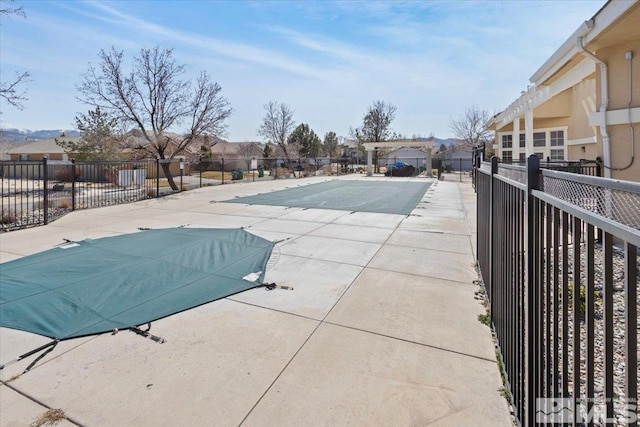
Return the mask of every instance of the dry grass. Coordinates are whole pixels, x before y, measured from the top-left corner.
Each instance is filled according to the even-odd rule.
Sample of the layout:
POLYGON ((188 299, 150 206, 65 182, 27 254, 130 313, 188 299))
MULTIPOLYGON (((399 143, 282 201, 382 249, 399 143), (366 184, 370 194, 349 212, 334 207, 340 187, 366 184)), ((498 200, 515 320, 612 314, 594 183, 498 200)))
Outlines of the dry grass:
MULTIPOLYGON (((166 188, 170 187, 170 186, 167 179, 160 179, 159 182, 159 187, 162 188, 166 188)), ((146 182, 147 187, 151 187, 155 188, 156 186, 156 180, 157 179, 153 178, 151 179, 147 179, 146 182)))
POLYGON ((50 409, 45 412, 36 418, 30 425, 30 427, 55 426, 61 420, 65 419, 65 414, 63 410, 59 409, 50 409))
MULTIPOLYGON (((220 171, 206 171, 202 173, 202 178, 209 179, 222 180, 223 173, 220 171)), ((224 175, 224 179, 227 180, 231 180, 231 172, 225 172, 224 175)), ((200 176, 197 174, 193 176, 200 176)))

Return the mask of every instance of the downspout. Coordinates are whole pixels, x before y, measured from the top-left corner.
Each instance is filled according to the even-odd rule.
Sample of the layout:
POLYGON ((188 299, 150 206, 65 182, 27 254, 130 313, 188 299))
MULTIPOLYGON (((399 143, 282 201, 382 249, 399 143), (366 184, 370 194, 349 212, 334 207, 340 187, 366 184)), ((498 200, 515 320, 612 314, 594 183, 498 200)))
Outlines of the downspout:
POLYGON ((594 21, 586 21, 588 29, 585 33, 577 38, 577 49, 586 57, 590 59, 598 65, 600 69, 601 97, 600 112, 600 132, 602 137, 603 143, 604 173, 606 178, 611 178, 610 145, 610 139, 607 128, 607 110, 609 101, 608 92, 608 68, 606 63, 584 48, 583 42, 583 38, 593 27, 594 21))

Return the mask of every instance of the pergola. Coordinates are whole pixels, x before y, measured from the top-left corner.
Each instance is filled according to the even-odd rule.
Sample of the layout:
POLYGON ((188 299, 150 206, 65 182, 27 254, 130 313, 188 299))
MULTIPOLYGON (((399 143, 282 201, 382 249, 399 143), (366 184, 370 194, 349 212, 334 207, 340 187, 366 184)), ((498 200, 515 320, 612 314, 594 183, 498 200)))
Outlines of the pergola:
POLYGON ((405 147, 418 148, 425 148, 426 156, 426 162, 425 166, 427 177, 433 177, 432 172, 432 155, 433 141, 401 140, 393 140, 395 141, 373 142, 366 142, 362 143, 367 153, 367 176, 372 176, 372 154, 374 150, 381 148, 401 148, 405 147))

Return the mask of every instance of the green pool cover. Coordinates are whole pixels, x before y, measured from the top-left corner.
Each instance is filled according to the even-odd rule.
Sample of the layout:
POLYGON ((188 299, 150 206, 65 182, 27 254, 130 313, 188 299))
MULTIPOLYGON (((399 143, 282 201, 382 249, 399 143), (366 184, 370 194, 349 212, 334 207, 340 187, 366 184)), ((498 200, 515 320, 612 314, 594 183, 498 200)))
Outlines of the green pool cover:
POLYGON ((423 196, 431 182, 420 182, 364 181, 356 180, 352 181, 340 180, 317 183, 274 192, 232 199, 225 202, 308 208, 315 208, 365 212, 400 214, 407 215, 414 209, 423 196))
POLYGON ((0 326, 31 332, 57 339, 63 339, 134 327, 262 284, 268 259, 275 244, 239 229, 173 228, 153 230, 113 237, 75 242, 30 256, 0 264, 0 326))

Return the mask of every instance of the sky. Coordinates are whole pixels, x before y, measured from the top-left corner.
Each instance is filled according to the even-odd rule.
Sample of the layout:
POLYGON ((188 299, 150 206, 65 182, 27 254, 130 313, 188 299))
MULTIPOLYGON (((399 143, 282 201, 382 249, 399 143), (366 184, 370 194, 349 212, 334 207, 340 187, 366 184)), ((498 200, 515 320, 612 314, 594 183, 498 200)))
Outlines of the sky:
POLYGON ((271 100, 291 107, 296 123, 306 123, 322 138, 329 130, 348 138, 349 129, 360 126, 369 106, 378 99, 398 107, 391 129, 404 136, 454 137, 449 123, 471 105, 494 114, 504 109, 525 90, 531 76, 585 20, 590 19, 604 4, 606 0, 534 1, 484 1, 462 0, 438 1, 244 1, 89 1, 1 0, 2 7, 22 7, 27 17, 3 17, 0 26, 0 65, 2 82, 9 81, 18 73, 28 71, 31 75, 24 110, 17 110, 0 100, 0 127, 26 129, 73 129, 74 117, 93 108, 77 100, 77 88, 90 64, 98 64, 98 51, 115 48, 131 58, 143 48, 171 48, 177 62, 186 66, 185 79, 193 79, 204 70, 223 88, 221 92, 234 110, 227 122, 226 140, 237 142, 261 140, 256 133, 264 115, 264 105, 271 100))

